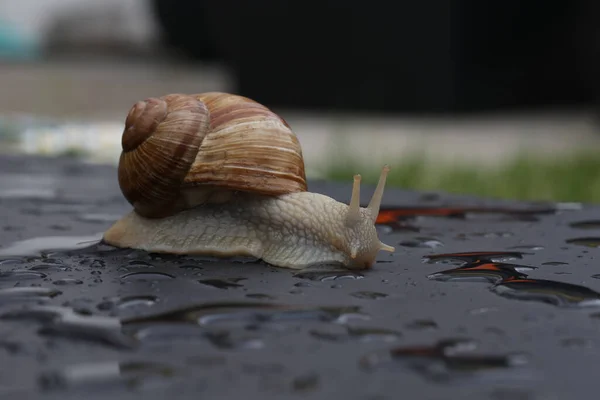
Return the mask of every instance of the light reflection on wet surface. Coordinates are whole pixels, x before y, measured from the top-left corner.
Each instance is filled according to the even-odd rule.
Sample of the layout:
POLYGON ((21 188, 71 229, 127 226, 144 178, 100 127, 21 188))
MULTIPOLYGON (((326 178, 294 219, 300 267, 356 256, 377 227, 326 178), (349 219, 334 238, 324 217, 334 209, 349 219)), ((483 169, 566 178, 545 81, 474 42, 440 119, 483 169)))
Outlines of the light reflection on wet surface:
POLYGON ((48 168, 46 161, 13 166, 60 176, 51 182, 59 199, 36 195, 24 184, 0 199, 3 216, 0 232, 0 318, 3 328, 0 340, 0 360, 11 367, 0 379, 1 393, 23 393, 76 398, 84 393, 91 398, 106 396, 160 398, 176 392, 182 398, 243 395, 247 398, 326 397, 385 399, 396 393, 418 393, 425 398, 493 398, 500 393, 543 397, 560 382, 583 394, 595 384, 590 372, 600 359, 596 351, 600 309, 600 270, 595 261, 597 208, 565 209, 543 206, 466 204, 435 206, 430 203, 445 201, 440 194, 425 207, 417 194, 390 190, 385 199, 404 206, 382 208, 379 227, 382 240, 398 247, 393 255, 382 254, 371 271, 349 271, 326 267, 297 271, 275 268, 257 260, 230 260, 150 254, 138 250, 116 249, 99 242, 99 233, 128 209, 114 184, 114 169, 75 168, 73 161, 63 160, 48 168), (75 176, 86 176, 75 190, 67 180, 73 169, 75 176), (62 236, 51 226, 62 226, 67 232, 62 236), (31 212, 45 202, 41 213, 31 212))

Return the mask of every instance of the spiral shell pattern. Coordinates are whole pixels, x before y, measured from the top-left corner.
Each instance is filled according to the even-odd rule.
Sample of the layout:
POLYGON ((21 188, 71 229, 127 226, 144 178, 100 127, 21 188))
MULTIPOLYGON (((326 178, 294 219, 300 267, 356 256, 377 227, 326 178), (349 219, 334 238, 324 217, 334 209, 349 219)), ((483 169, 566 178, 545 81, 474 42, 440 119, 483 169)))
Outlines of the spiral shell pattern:
POLYGON ((193 164, 185 180, 184 185, 213 185, 236 190, 249 191, 267 195, 276 195, 307 190, 303 158, 300 143, 285 120, 274 113, 264 106, 248 98, 222 93, 207 93, 196 96, 207 106, 210 113, 210 132, 205 138, 193 164))
POLYGON ((118 173, 119 184, 125 197, 140 215, 150 218, 160 218, 177 212, 182 191, 191 189, 212 191, 216 189, 253 192, 265 195, 276 195, 307 190, 303 158, 299 141, 285 120, 262 105, 246 97, 224 93, 212 92, 193 95, 173 94, 136 103, 131 109, 126 119, 122 140, 122 153, 120 159, 118 173))

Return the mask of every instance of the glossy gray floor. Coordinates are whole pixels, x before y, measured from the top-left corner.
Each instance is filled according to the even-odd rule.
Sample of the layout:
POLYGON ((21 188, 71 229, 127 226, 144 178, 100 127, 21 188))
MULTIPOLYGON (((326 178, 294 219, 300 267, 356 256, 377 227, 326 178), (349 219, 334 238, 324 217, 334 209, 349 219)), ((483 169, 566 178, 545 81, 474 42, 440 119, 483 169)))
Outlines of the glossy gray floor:
MULTIPOLYGON (((288 271, 250 260, 217 261, 206 258, 160 256, 85 242, 68 251, 55 250, 93 239, 129 208, 119 192, 114 168, 81 164, 75 160, 16 157, 3 157, 0 161, 0 395, 27 398, 166 398, 201 398, 454 399, 561 399, 589 397, 597 391, 597 366, 600 361, 600 279, 596 256, 600 242, 600 208, 573 204, 522 204, 388 189, 379 227, 384 242, 398 246, 395 255, 382 253, 374 269, 360 274, 328 270, 288 271)), ((310 189, 348 201, 351 183, 345 184, 311 182, 310 189)), ((368 199, 373 188, 364 186, 362 199, 368 199)))

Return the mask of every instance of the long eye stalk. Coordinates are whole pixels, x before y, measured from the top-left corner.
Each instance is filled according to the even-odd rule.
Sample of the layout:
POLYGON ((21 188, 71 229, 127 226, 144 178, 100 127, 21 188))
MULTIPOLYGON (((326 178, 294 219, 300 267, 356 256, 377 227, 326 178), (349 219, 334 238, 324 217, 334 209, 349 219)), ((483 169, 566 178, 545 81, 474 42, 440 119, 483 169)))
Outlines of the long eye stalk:
POLYGON ((370 202, 367 208, 371 211, 371 216, 374 224, 377 219, 384 191, 387 176, 390 170, 389 166, 385 165, 382 169, 377 186, 372 197, 370 202))
POLYGON ((353 185, 352 194, 346 218, 346 223, 348 227, 352 227, 356 225, 360 220, 360 187, 361 175, 356 174, 358 175, 354 175, 354 180, 353 185))

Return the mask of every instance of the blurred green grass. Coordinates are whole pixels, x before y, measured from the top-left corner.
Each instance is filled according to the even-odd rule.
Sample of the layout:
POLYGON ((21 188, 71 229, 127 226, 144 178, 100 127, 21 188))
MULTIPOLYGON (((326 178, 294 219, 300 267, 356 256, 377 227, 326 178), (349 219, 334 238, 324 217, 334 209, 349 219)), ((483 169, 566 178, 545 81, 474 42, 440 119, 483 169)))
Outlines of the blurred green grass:
MULTIPOLYGON (((600 202, 600 157, 597 151, 586 150, 558 157, 538 156, 519 154, 510 161, 496 167, 465 163, 452 164, 436 162, 418 154, 396 163, 390 163, 391 170, 388 179, 388 186, 425 191, 443 191, 451 193, 469 194, 495 198, 534 201, 555 201, 600 202)), ((381 170, 363 166, 351 161, 343 161, 322 169, 323 175, 328 179, 350 183, 353 173, 361 173, 364 182, 376 183, 381 170)), ((337 157, 336 160, 352 160, 352 157, 337 157)))

